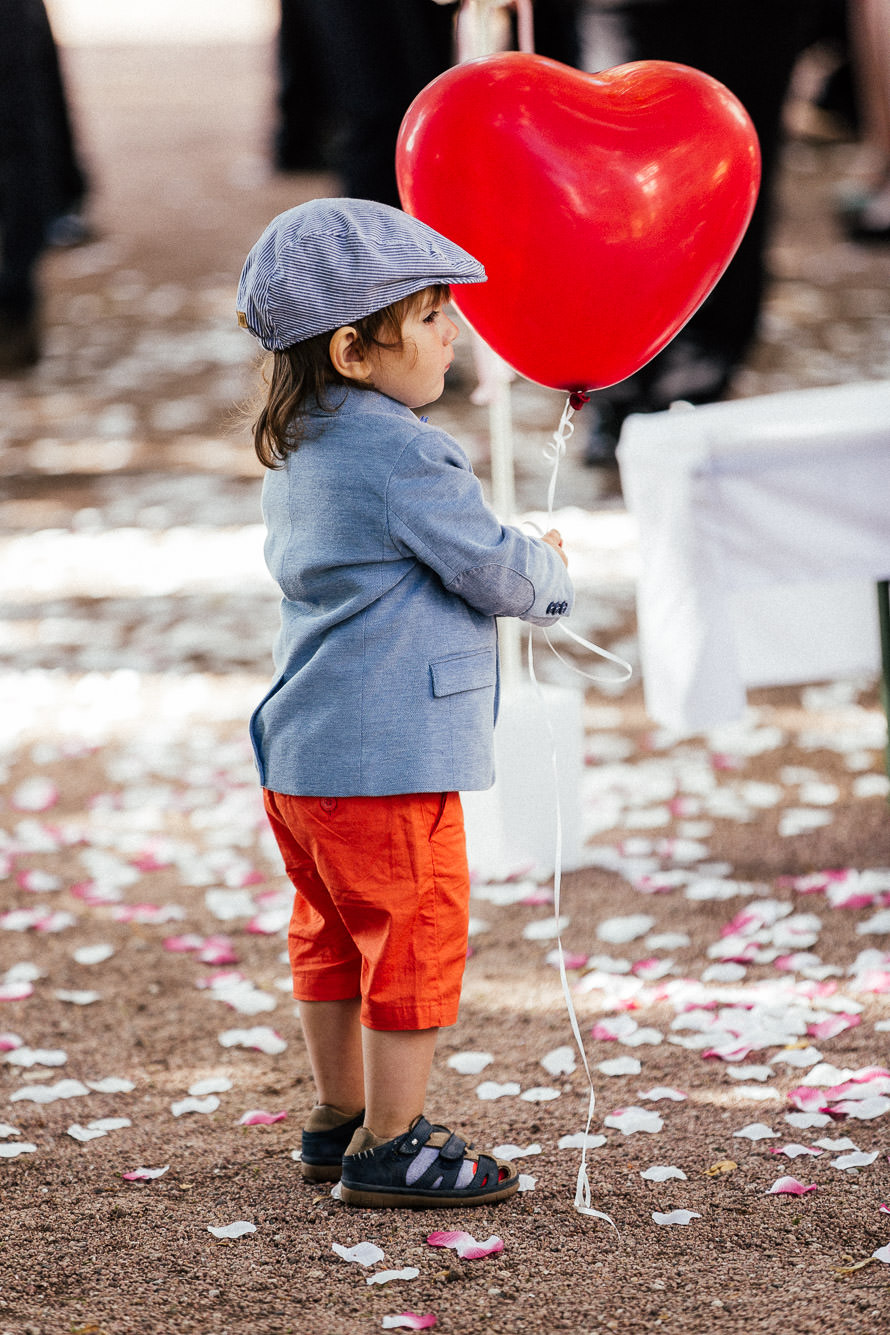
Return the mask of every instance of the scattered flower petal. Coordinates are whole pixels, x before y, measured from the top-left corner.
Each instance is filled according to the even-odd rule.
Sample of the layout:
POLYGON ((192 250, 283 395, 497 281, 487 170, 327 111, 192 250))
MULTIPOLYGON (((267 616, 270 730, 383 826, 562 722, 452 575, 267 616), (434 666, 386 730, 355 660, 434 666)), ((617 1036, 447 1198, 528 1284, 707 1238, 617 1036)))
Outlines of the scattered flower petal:
POLYGON ((562 1149, 569 1148, 596 1149, 607 1143, 607 1139, 605 1135, 580 1132, 563 1135, 558 1142, 558 1148, 562 1149))
POLYGON ((194 1083, 188 1087, 188 1094, 197 1097, 226 1092, 232 1089, 233 1083, 228 1077, 220 1076, 216 1077, 208 1077, 194 1083))
POLYGON ((670 1165, 654 1165, 649 1168, 640 1172, 640 1177, 647 1181, 662 1182, 674 1178, 683 1180, 687 1180, 687 1176, 680 1168, 670 1165))
POLYGON ((776 1133, 763 1123, 758 1122, 748 1124, 740 1130, 733 1133, 734 1137, 748 1138, 753 1141, 775 1137, 776 1133))
POLYGON ((208 1230, 217 1238, 235 1239, 240 1237, 257 1231, 257 1226, 251 1222, 240 1220, 224 1226, 218 1227, 208 1226, 208 1230))
POLYGON ((656 918, 643 914, 609 918, 601 922, 597 928, 596 933, 598 938, 611 944, 623 944, 644 936, 655 926, 656 918))
POLYGON ((618 1129, 625 1135, 641 1132, 656 1133, 663 1129, 663 1120, 658 1113, 637 1107, 629 1107, 621 1109, 617 1109, 611 1114, 604 1118, 604 1125, 618 1129))
POLYGON ((163 1167, 155 1169, 140 1167, 122 1174, 123 1179, 129 1181, 147 1181, 154 1180, 166 1174, 169 1170, 169 1164, 163 1167))
POLYGON ((28 812, 40 812, 50 809, 58 800, 59 794, 56 785, 46 778, 35 777, 25 781, 14 790, 10 798, 10 804, 16 810, 28 812))
POLYGON ((367 1267, 375 1264, 384 1258, 384 1251, 378 1246, 370 1242, 364 1241, 350 1248, 338 1243, 332 1243, 332 1250, 345 1261, 367 1267))
POLYGON ((436 1231, 427 1236, 427 1242, 432 1246, 454 1249, 462 1259, 477 1259, 502 1251, 504 1246, 503 1240, 493 1235, 481 1243, 470 1234, 463 1231, 436 1231))
POLYGON ((520 1094, 520 1098, 525 1101, 534 1103, 541 1102, 548 1102, 560 1097, 562 1092, 552 1087, 533 1087, 524 1091, 520 1094))
POLYGON ((785 1113, 784 1120, 790 1125, 799 1130, 828 1126, 832 1119, 827 1114, 815 1112, 811 1113, 799 1112, 785 1113))
POLYGON ((779 1147, 772 1147, 769 1152, 774 1155, 780 1154, 791 1159, 794 1159, 803 1155, 809 1155, 818 1156, 822 1153, 821 1149, 791 1142, 779 1147))
POLYGON ((597 1070, 607 1076, 639 1075, 643 1067, 638 1059, 628 1056, 623 1056, 613 1059, 609 1059, 597 1064, 597 1070))
POLYGON ((103 1129, 85 1127, 79 1124, 73 1124, 67 1128, 67 1134, 77 1141, 84 1143, 96 1138, 103 1137, 106 1133, 103 1129))
POLYGON ((394 1329, 403 1328, 419 1330, 431 1328, 437 1324, 437 1319, 434 1313, 420 1314, 409 1312, 384 1316, 381 1323, 383 1329, 394 1329))
POLYGON ((835 1114, 841 1114, 857 1120, 871 1120, 881 1116, 890 1111, 890 1097, 878 1096, 861 1100, 851 1099, 845 1100, 831 1105, 830 1111, 835 1114))
POLYGON ((688 1095, 671 1087, 665 1087, 659 1086, 646 1091, 639 1091, 637 1097, 646 1101, 660 1101, 665 1100, 678 1102, 687 1100, 688 1095))
POLYGON ((569 1046, 560 1046, 546 1053, 540 1063, 551 1076, 556 1076, 562 1074, 571 1074, 576 1069, 575 1050, 569 1046))
POLYGON ((277 1055, 284 1052, 287 1047, 287 1042, 273 1030, 267 1026, 257 1026, 249 1029, 233 1029, 221 1033, 218 1038, 219 1043, 225 1047, 237 1046, 260 1051, 270 1055, 277 1055))
POLYGON ((509 1143, 496 1146, 490 1152, 495 1156, 510 1161, 518 1158, 539 1155, 542 1151, 541 1144, 535 1143, 531 1144, 524 1148, 514 1144, 509 1143))
POLYGON ((830 1161, 831 1166, 841 1170, 856 1169, 870 1165, 878 1158, 879 1151, 869 1153, 858 1151, 843 1154, 830 1161))
POLYGON ((37 1145, 27 1142, 5 1142, 0 1145, 0 1158, 4 1158, 11 1159, 23 1154, 33 1153, 37 1151, 37 1145))
POLYGON ((455 1054, 448 1059, 447 1065, 461 1074, 478 1074, 493 1062, 494 1058, 490 1053, 470 1051, 455 1054))
POLYGON ((676 1209, 668 1213, 652 1212, 651 1217, 655 1223, 662 1226, 671 1225, 688 1225, 692 1219, 703 1217, 697 1212, 691 1211, 684 1209, 676 1209))
POLYGON ((777 1179, 765 1194, 783 1194, 802 1195, 817 1190, 816 1184, 804 1185, 797 1179, 791 1176, 784 1176, 777 1179))
POLYGON ((523 929, 522 935, 524 939, 536 941, 553 939, 561 934, 570 924, 570 920, 567 916, 551 917, 533 921, 527 924, 523 929))
POLYGON ((86 946, 74 950, 72 958, 78 963, 84 965, 92 965, 102 963, 114 955, 115 950, 112 945, 105 943, 98 943, 86 946))
POLYGON ((519 1173, 517 1190, 521 1193, 528 1191, 534 1190, 537 1180, 533 1175, 519 1173))
POLYGON ((76 1080, 69 1079, 60 1081, 53 1085, 43 1085, 23 1086, 9 1096, 9 1102, 28 1101, 40 1104, 47 1104, 58 1100, 87 1095, 90 1091, 87 1086, 76 1080))
POLYGON ((219 1098, 215 1095, 210 1095, 203 1099, 188 1097, 171 1104, 171 1111, 174 1117, 179 1117, 183 1115, 192 1113, 201 1114, 208 1114, 217 1110, 220 1104, 219 1098))
POLYGON ((500 1083, 492 1081, 485 1081, 476 1087, 477 1097, 483 1100, 492 1100, 507 1096, 515 1096, 520 1094, 521 1086, 515 1082, 500 1083))
POLYGON ((31 1049, 25 1046, 21 1046, 11 1051, 6 1058, 7 1064, 14 1066, 31 1067, 36 1065, 49 1067, 65 1065, 67 1061, 67 1053, 62 1050, 31 1049))
POLYGON ((253 1110, 245 1112, 239 1120, 239 1125, 269 1125, 274 1124, 286 1119, 287 1115, 287 1111, 282 1111, 274 1114, 261 1110, 253 1110))
POLYGON ((369 1285, 382 1285, 395 1280, 410 1280, 419 1276, 420 1272, 417 1267, 407 1267, 400 1270, 386 1270, 377 1272, 367 1277, 365 1282, 369 1285))
POLYGON ((7 1001, 15 1001, 28 998, 33 994, 34 990, 33 985, 29 982, 23 981, 21 982, 7 982, 0 984, 0 1002, 7 1001))

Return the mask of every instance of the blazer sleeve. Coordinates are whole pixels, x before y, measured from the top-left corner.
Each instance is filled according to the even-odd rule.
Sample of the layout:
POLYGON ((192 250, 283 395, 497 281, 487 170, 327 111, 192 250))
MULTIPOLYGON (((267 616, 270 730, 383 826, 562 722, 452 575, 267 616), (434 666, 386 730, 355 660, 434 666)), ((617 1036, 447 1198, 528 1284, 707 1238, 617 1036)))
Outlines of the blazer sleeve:
POLYGON ((479 611, 494 616, 513 616, 544 627, 572 611, 574 597, 572 584, 561 558, 548 544, 511 526, 502 525, 485 500, 480 484, 460 446, 448 434, 428 428, 415 434, 402 451, 390 475, 387 488, 387 523, 391 542, 404 554, 412 554, 438 574, 446 589, 479 611))

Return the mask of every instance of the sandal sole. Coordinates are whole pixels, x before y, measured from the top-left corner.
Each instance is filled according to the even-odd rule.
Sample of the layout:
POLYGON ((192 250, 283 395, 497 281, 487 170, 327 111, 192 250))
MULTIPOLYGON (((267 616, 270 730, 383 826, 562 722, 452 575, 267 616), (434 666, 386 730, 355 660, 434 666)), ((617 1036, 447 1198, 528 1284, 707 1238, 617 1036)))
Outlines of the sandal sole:
POLYGON ((301 1161, 300 1168, 303 1179, 309 1182, 319 1183, 339 1181, 341 1174, 341 1164, 311 1164, 301 1161))
POLYGON ((404 1208, 421 1209, 469 1207, 500 1202, 515 1194, 519 1186, 518 1176, 498 1186, 495 1190, 470 1194, 464 1193, 450 1193, 434 1189, 427 1193, 415 1193, 409 1190, 403 1191, 363 1189, 350 1187, 341 1182, 340 1199, 348 1205, 367 1208, 404 1208))

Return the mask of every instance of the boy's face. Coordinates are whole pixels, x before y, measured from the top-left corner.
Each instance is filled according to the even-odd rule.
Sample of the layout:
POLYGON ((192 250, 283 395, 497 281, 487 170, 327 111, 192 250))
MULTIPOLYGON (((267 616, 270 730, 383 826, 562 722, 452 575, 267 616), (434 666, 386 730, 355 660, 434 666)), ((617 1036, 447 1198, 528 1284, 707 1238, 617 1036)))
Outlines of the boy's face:
POLYGON ((459 328, 446 312, 446 303, 434 302, 432 290, 423 293, 403 322, 402 329, 402 349, 373 348, 368 358, 373 388, 410 408, 418 408, 437 400, 443 392, 445 375, 453 360, 452 345, 458 336, 459 328))

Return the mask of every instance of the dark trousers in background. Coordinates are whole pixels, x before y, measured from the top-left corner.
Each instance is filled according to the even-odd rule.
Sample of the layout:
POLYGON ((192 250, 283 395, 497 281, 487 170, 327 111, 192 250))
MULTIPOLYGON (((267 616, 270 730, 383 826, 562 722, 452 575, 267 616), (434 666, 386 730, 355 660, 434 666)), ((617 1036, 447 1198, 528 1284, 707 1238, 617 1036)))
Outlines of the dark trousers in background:
POLYGON ((79 206, 88 186, 75 152, 56 46, 42 0, 2 0, 0 7, 0 248, 0 318, 30 315, 36 302, 35 269, 46 242, 46 231, 50 221, 64 211, 79 206))
POLYGON ((631 412, 660 411, 679 398, 700 404, 720 398, 755 339, 767 281, 766 250, 774 202, 777 171, 783 139, 782 114, 794 67, 805 48, 844 29, 844 0, 670 0, 633 0, 617 8, 627 60, 668 60, 699 69, 723 82, 746 107, 759 137, 762 157, 762 183, 752 221, 729 267, 707 300, 667 348, 633 377, 594 396, 594 429, 586 452, 589 464, 612 462, 622 420, 631 412))
MULTIPOLYGON (((429 0, 282 0, 279 42, 279 122, 275 152, 277 166, 291 170, 329 166, 340 172, 343 194, 399 206, 394 164, 396 140, 402 119, 413 98, 432 80, 455 62, 454 25, 458 4, 436 4, 429 0)), ((535 6, 535 42, 538 52, 574 66, 581 61, 577 18, 581 0, 538 0, 535 6)))

